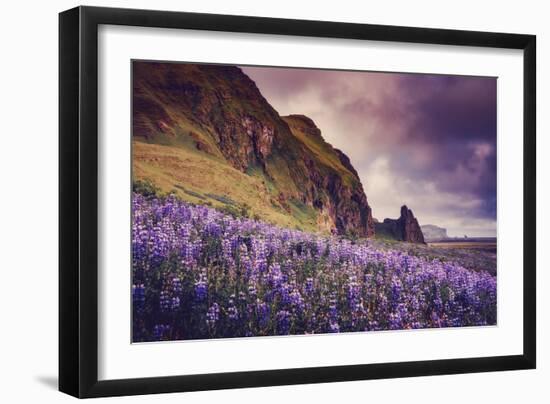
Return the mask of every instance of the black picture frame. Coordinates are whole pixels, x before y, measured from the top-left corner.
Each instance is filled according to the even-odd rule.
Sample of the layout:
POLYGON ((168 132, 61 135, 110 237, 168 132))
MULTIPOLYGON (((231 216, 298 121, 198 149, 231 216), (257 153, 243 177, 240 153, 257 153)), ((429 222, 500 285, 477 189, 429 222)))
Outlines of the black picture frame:
POLYGON ((315 21, 142 10, 87 7, 78 7, 59 14, 59 286, 59 390, 80 398, 283 385, 495 371, 536 368, 536 164, 535 160, 536 134, 536 36, 528 35, 403 27, 315 21), (523 211, 524 228, 523 239, 523 355, 490 357, 289 369, 99 381, 98 376, 98 168, 98 28, 100 24, 152 27, 349 39, 518 49, 523 50, 524 69, 523 114, 524 168, 523 211))

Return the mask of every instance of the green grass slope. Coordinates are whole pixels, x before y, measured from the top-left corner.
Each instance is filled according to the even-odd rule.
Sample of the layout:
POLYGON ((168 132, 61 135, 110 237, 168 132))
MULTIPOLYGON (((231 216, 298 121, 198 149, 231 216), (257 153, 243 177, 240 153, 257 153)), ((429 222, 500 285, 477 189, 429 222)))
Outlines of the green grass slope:
POLYGON ((300 229, 313 232, 319 231, 316 221, 317 214, 314 209, 291 202, 287 212, 275 197, 278 193, 277 188, 265 178, 261 172, 255 171, 244 173, 232 167, 223 160, 187 146, 183 142, 178 145, 157 144, 134 139, 133 144, 133 182, 150 183, 163 194, 173 193, 183 200, 196 204, 205 204, 235 215, 246 216, 259 219, 285 227, 300 229))

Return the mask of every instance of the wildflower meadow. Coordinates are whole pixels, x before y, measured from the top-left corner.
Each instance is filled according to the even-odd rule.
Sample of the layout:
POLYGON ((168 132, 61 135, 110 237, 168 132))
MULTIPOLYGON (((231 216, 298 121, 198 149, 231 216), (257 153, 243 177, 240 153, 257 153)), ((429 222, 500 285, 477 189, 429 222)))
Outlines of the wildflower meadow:
POLYGON ((191 205, 172 196, 160 197, 133 193, 132 212, 132 295, 133 327, 132 338, 134 342, 328 333, 493 325, 497 322, 496 276, 484 271, 467 270, 458 263, 412 254, 396 249, 380 249, 369 239, 350 240, 342 237, 321 235, 283 228, 248 218, 233 216, 203 205, 191 205))

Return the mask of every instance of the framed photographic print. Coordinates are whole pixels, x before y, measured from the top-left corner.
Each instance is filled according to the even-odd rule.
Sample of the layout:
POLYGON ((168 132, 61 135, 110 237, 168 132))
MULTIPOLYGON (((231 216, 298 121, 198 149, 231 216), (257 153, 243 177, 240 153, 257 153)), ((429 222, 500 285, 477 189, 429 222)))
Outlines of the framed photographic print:
POLYGON ((535 368, 535 36, 524 35, 156 11, 80 7, 60 13, 60 390, 77 398, 522 369, 535 368))

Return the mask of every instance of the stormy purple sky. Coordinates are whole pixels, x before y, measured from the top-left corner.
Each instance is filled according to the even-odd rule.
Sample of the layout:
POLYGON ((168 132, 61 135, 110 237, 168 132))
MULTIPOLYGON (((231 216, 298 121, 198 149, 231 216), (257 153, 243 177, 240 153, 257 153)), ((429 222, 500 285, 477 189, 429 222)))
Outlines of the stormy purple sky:
POLYGON ((400 206, 404 204, 411 208, 421 224, 432 224, 447 228, 449 236, 496 236, 496 78, 386 73, 354 72, 254 67, 242 67, 243 71, 253 79, 264 96, 281 115, 304 114, 313 119, 321 130, 325 140, 346 153, 359 174, 375 218, 398 218, 400 206))

